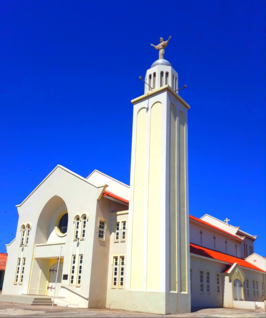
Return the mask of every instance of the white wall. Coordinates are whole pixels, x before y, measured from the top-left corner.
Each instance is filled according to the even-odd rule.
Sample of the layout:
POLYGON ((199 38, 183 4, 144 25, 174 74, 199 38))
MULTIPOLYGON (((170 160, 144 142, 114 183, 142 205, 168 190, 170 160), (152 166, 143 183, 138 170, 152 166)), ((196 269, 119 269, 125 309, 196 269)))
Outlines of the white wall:
POLYGON ((216 240, 216 250, 221 252, 226 254, 225 241, 227 241, 227 254, 229 254, 233 256, 236 256, 235 249, 235 245, 237 245, 237 257, 240 257, 241 246, 241 242, 235 241, 237 240, 232 239, 228 236, 221 233, 205 226, 201 226, 201 224, 197 222, 194 222, 190 220, 190 242, 199 245, 201 245, 201 238, 200 231, 202 230, 203 234, 202 235, 202 246, 206 247, 207 248, 214 249, 214 240, 213 238, 215 234, 216 240))
POLYGON ((87 177, 88 181, 97 185, 103 185, 107 184, 109 186, 105 189, 127 200, 129 200, 130 195, 130 191, 129 186, 111 177, 106 175, 99 171, 95 170, 87 177))
POLYGON ((190 260, 190 264, 192 271, 192 282, 191 303, 191 307, 223 307, 223 288, 222 275, 220 275, 220 293, 218 296, 217 291, 216 274, 221 273, 226 269, 227 265, 212 261, 205 260, 201 258, 196 257, 191 254, 190 260), (204 291, 202 294, 200 291, 200 270, 204 271, 204 291), (206 290, 206 273, 208 270, 210 273, 210 293, 208 294, 206 290))

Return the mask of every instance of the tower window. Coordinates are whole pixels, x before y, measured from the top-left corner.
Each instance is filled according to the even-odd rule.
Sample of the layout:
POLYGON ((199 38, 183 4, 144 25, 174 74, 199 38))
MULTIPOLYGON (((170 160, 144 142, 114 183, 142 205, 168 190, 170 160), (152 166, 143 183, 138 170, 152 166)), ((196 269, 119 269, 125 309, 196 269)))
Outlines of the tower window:
POLYGON ((201 246, 203 244, 203 240, 202 237, 203 233, 201 229, 200 234, 201 246))
POLYGON ((156 74, 154 71, 153 76, 153 88, 155 88, 156 84, 156 74))
POLYGON ((174 87, 175 83, 175 77, 173 73, 172 78, 172 87, 174 91, 175 89, 175 85, 174 87))
POLYGON ((227 241, 225 241, 225 251, 227 254, 227 241))
POLYGON ((175 76, 175 90, 179 89, 177 87, 177 78, 175 76))
POLYGON ((214 241, 214 249, 216 249, 216 237, 215 236, 213 237, 214 241))
POLYGON ((167 71, 165 74, 165 85, 168 85, 169 83, 169 74, 167 71))
POLYGON ((151 88, 151 86, 152 82, 151 84, 152 80, 152 76, 150 73, 149 78, 149 88, 148 88, 150 92, 151 88))
POLYGON ((160 74, 160 87, 164 86, 163 85, 164 72, 162 71, 160 74))
POLYGON ((237 257, 237 245, 235 245, 235 254, 237 257))

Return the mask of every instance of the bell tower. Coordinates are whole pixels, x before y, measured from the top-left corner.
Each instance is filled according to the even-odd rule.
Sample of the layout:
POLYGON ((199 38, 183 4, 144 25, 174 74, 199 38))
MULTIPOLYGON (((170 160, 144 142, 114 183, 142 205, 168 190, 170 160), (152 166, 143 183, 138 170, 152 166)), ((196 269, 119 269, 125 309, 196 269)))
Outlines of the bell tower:
POLYGON ((145 80, 144 95, 136 98, 131 101, 133 105, 133 124, 130 187, 129 226, 126 268, 126 309, 131 310, 163 314, 191 312, 189 279, 190 271, 189 232, 188 182, 187 131, 187 112, 190 107, 178 94, 178 74, 167 60, 161 58, 153 63, 146 73, 145 80))

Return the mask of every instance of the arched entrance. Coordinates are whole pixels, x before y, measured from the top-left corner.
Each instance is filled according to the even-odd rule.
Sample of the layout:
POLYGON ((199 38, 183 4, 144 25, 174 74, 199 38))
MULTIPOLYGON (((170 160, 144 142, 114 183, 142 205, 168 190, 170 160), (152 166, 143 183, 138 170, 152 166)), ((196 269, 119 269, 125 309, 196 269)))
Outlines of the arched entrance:
POLYGON ((240 280, 239 279, 235 279, 234 282, 234 300, 237 301, 243 300, 243 286, 240 280))

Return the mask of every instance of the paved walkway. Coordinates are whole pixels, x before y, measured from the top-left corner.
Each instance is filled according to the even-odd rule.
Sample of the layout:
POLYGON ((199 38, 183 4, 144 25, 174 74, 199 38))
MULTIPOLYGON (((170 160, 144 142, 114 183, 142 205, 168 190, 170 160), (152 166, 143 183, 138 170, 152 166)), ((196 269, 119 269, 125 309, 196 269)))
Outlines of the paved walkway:
POLYGON ((0 302, 0 318, 5 317, 17 316, 18 317, 73 317, 77 318, 82 317, 225 317, 237 317, 241 318, 246 317, 265 317, 265 311, 261 309, 253 310, 228 309, 226 308, 200 309, 193 309, 193 312, 188 314, 168 315, 167 316, 125 311, 120 310, 98 309, 83 309, 71 308, 39 306, 34 306, 19 304, 12 303, 0 302))

